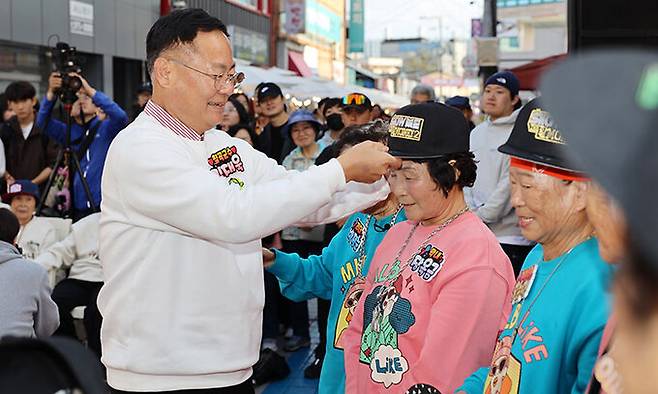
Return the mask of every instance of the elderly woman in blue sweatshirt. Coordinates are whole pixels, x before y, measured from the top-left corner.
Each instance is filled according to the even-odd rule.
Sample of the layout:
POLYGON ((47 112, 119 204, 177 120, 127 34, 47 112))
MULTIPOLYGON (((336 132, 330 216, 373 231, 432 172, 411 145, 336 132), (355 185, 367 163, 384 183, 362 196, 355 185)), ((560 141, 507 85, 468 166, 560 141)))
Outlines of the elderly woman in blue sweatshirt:
POLYGON ((523 393, 543 394, 582 393, 586 390, 597 356, 598 347, 609 315, 609 303, 607 291, 613 274, 613 268, 602 260, 586 213, 587 179, 564 159, 564 142, 549 113, 543 109, 540 101, 536 99, 527 104, 520 112, 510 138, 499 150, 512 156, 510 172, 512 202, 524 237, 539 243, 526 258, 512 295, 512 313, 508 322, 501 332, 490 365, 480 369, 468 378, 456 392, 494 394, 523 393))
MULTIPOLYGON (((114 138, 128 123, 128 117, 124 110, 107 96, 89 85, 85 78, 78 74, 71 73, 81 79, 82 86, 77 93, 77 99, 72 105, 70 115, 73 119, 71 130, 71 146, 74 152, 78 154, 81 168, 89 187, 94 206, 98 211, 100 207, 101 193, 101 177, 105 161, 110 144, 114 138), (98 116, 99 108, 106 119, 102 119, 98 116)), ((49 78, 49 86, 37 116, 36 124, 43 129, 47 135, 63 145, 66 141, 67 127, 65 123, 50 117, 56 98, 56 94, 62 86, 62 79, 59 73, 52 73, 49 78)), ((88 199, 81 180, 78 174, 73 174, 73 200, 74 221, 94 212, 88 199)))
MULTIPOLYGON (((356 213, 349 217, 339 232, 323 250, 321 255, 313 255, 304 260, 298 254, 290 254, 264 249, 264 263, 269 271, 278 278, 283 295, 294 301, 301 301, 319 297, 331 300, 327 329, 326 355, 323 363, 319 385, 319 393, 345 393, 345 377, 343 351, 341 336, 347 328, 362 292, 371 259, 377 247, 390 227, 407 219, 392 193, 388 198, 364 212, 356 213)), ((386 128, 382 122, 375 122, 345 132, 335 147, 338 152, 365 140, 382 141, 386 138, 386 128)))

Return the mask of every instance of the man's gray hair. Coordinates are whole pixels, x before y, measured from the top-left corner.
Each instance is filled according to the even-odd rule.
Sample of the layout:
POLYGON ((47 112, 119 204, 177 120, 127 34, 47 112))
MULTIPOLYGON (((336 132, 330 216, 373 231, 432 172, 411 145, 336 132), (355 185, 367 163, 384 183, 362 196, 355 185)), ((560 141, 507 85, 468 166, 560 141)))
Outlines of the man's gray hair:
POLYGON ((412 89, 411 93, 411 97, 412 97, 417 94, 420 94, 428 96, 430 100, 435 100, 436 98, 434 89, 431 86, 423 84, 418 84, 412 89))

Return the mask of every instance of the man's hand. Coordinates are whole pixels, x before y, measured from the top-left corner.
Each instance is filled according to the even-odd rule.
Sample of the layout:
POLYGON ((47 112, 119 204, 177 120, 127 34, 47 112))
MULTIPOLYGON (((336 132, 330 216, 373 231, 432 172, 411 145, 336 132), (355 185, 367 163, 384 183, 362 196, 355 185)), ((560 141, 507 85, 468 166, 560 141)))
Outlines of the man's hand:
POLYGON ((338 160, 342 166, 345 175, 346 181, 354 181, 366 183, 373 183, 377 181, 391 169, 398 169, 401 165, 401 160, 392 156, 387 153, 388 148, 381 143, 370 141, 365 141, 343 152, 338 158, 338 160))
POLYGON ((91 87, 87 80, 79 74, 77 73, 71 73, 68 75, 77 77, 81 80, 82 84, 82 87, 86 94, 88 96, 91 98, 95 95, 96 91, 97 90, 92 87, 91 87))
POLYGON ((61 76, 58 72, 54 72, 50 74, 48 81, 48 88, 46 96, 49 101, 53 101, 55 98, 55 91, 57 91, 62 85, 62 80, 61 76))
POLYGON ((270 249, 264 248, 262 248, 263 260, 263 268, 267 268, 273 265, 275 261, 276 256, 274 252, 273 253, 270 249))

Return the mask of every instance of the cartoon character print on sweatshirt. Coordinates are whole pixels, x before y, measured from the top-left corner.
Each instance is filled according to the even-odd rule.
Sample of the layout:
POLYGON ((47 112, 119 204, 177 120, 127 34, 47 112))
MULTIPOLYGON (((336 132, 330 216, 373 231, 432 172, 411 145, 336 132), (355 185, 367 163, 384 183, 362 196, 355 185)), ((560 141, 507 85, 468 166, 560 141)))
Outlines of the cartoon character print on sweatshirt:
POLYGON ((498 340, 495 348, 492 362, 485 382, 483 394, 518 394, 521 370, 521 363, 511 354, 512 341, 512 337, 506 336, 498 340))
POLYGON ((340 341, 343 333, 346 331, 352 319, 359 301, 362 295, 365 283, 365 279, 363 277, 359 276, 350 284, 346 291, 344 300, 343 300, 336 324, 334 343, 334 347, 337 349, 344 350, 344 347, 340 341))
POLYGON ((364 224, 359 217, 352 224, 348 232, 347 237, 347 241, 351 248, 354 252, 358 252, 359 247, 365 234, 367 230, 364 224))
POLYGON ((535 279, 538 267, 537 265, 533 265, 526 269, 525 269, 520 272, 515 285, 512 292, 512 305, 516 304, 524 300, 529 294, 535 279))
POLYGON ((374 382, 382 384, 387 388, 402 381, 403 376, 409 369, 408 363, 398 346, 398 336, 406 333, 415 322, 415 318, 410 301, 400 296, 405 282, 410 285, 411 280, 404 281, 402 277, 398 276, 392 285, 377 285, 366 298, 364 305, 364 322, 360 353, 360 362, 368 364, 371 370, 371 378, 374 382))
POLYGON ((244 164, 237 148, 234 144, 233 146, 225 147, 213 153, 209 156, 207 161, 210 167, 211 171, 216 171, 219 176, 228 178, 233 174, 246 171, 245 170, 244 164))

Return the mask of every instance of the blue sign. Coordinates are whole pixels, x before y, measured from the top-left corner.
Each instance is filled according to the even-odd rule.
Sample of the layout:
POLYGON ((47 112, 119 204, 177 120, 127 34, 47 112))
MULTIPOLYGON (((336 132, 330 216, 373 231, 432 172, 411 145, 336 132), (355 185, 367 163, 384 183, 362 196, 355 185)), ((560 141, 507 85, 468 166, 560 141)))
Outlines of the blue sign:
POLYGON ((336 43, 341 42, 342 17, 341 17, 323 5, 318 3, 316 0, 306 0, 305 30, 306 34, 315 35, 324 38, 328 41, 336 43))

